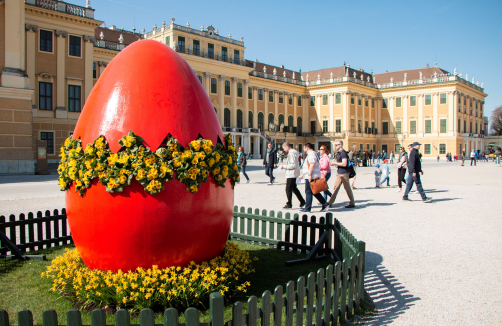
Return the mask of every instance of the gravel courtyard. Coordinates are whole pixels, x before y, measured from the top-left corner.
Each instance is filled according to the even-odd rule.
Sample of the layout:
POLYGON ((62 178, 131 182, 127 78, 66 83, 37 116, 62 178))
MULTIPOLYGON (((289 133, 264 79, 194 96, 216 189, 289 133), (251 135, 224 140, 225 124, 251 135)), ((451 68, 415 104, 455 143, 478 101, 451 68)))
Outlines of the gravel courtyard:
MULTIPOLYGON (((391 164, 391 187, 374 189, 373 167, 358 168, 354 192, 356 207, 352 209, 342 208, 349 203, 343 186, 331 211, 358 239, 366 242, 366 289, 378 309, 378 315, 366 318, 366 325, 498 325, 502 325, 502 224, 499 203, 502 199, 502 168, 492 163, 478 163, 478 167, 462 166, 458 163, 446 163, 442 157, 442 162, 423 161, 424 174, 422 179, 427 195, 433 198, 433 204, 423 204, 419 194, 410 194, 411 202, 401 202, 402 193, 397 193, 396 166, 391 164)), ((0 176, 0 215, 17 214, 64 207, 63 193, 58 190, 55 175, 45 176, 0 176)), ((284 172, 277 174, 277 183, 272 186, 267 185, 268 179, 261 168, 261 161, 251 160, 248 167, 249 184, 241 183, 235 189, 235 205, 279 211, 286 204, 284 172)), ((314 200, 313 214, 319 216, 320 205, 314 200)), ((298 207, 298 202, 293 195, 293 206, 298 207)), ((295 213, 297 209, 283 211, 295 213)), ((329 183, 332 188, 334 176, 329 183)))

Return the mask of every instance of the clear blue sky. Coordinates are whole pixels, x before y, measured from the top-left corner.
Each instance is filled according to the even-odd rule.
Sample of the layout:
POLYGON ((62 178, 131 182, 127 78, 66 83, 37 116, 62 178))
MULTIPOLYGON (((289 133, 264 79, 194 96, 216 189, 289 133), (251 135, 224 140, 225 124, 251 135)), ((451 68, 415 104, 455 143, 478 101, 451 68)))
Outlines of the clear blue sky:
MULTIPOLYGON (((456 66, 458 73, 469 74, 469 80, 484 82, 485 91, 488 95, 485 105, 485 115, 489 116, 495 107, 502 105, 502 29, 499 22, 502 15, 502 1, 384 1, 248 1, 183 1, 91 0, 91 5, 96 11, 95 19, 104 20, 106 25, 131 30, 135 23, 138 32, 143 28, 150 32, 155 24, 160 27, 164 19, 168 25, 174 16, 176 24, 185 25, 189 21, 192 28, 213 25, 224 37, 231 33, 234 40, 244 36, 246 58, 274 65, 283 65, 287 68, 305 71, 340 66, 346 61, 354 68, 362 68, 366 71, 381 72, 424 67, 437 61, 439 67, 452 72, 456 66)), ((83 6, 85 0, 69 0, 83 6)))

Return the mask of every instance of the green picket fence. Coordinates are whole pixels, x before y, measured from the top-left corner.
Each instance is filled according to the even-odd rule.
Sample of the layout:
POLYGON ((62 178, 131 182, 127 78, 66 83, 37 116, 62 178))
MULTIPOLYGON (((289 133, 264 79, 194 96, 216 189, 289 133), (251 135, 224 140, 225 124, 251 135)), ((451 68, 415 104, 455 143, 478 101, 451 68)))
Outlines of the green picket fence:
MULTIPOLYGON (((184 311, 185 323, 179 324, 179 312, 171 307, 164 312, 164 326, 185 325, 224 325, 228 326, 251 325, 284 325, 288 326, 313 325, 338 325, 359 312, 364 295, 365 243, 356 239, 337 219, 333 220, 332 213, 327 213, 325 217, 305 216, 278 213, 255 210, 235 207, 230 238, 241 241, 247 241, 259 245, 273 246, 279 250, 289 250, 307 254, 319 249, 319 254, 331 255, 337 260, 335 264, 311 273, 306 278, 302 276, 296 282, 290 281, 284 286, 278 285, 273 292, 265 291, 261 297, 261 305, 258 307, 258 298, 252 295, 246 302, 247 313, 243 313, 243 302, 234 302, 232 309, 232 317, 230 321, 224 321, 224 298, 218 293, 212 293, 210 297, 210 323, 199 322, 199 311, 193 307, 184 311)), ((16 323, 20 326, 33 326, 33 317, 31 311, 23 310, 18 313, 16 323)), ((115 312, 115 326, 130 326, 130 317, 128 311, 122 309, 115 312)), ((140 313, 140 326, 154 326, 154 312, 150 309, 143 309, 140 313)), ((106 326, 105 311, 98 309, 91 313, 91 326, 106 326)), ((43 313, 43 326, 58 326, 57 312, 48 310, 43 313)), ((66 313, 68 326, 82 326, 80 312, 71 310, 66 313)), ((0 326, 9 326, 9 314, 0 308, 0 326)), ((20 224, 7 224, 15 221, 3 222, 0 218, 0 230, 4 231, 8 227, 19 227, 20 224)), ((64 241, 54 241, 44 239, 48 245, 63 245, 64 241)), ((28 250, 33 242, 23 243, 28 250)), ((60 219, 56 211, 52 220, 60 219)))

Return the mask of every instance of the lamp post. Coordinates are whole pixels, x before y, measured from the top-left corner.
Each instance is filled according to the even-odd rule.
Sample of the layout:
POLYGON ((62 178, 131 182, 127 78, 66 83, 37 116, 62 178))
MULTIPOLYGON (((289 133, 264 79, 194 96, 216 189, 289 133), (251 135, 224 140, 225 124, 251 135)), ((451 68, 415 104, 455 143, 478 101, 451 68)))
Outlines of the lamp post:
MULTIPOLYGON (((277 125, 277 119, 274 119, 273 123, 269 123, 269 130, 273 132, 274 132, 274 144, 276 144, 276 137, 278 126, 280 129, 281 131, 284 126, 283 122, 280 126, 277 125)), ((276 146, 278 145, 274 145, 276 146)))

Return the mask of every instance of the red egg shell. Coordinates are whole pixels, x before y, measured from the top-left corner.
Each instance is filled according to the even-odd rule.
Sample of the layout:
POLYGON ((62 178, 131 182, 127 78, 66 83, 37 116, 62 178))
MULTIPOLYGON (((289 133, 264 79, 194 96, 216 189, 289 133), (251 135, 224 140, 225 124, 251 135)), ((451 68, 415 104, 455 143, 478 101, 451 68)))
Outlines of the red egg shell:
MULTIPOLYGON (((107 193, 106 188, 95 180, 83 196, 74 192, 74 185, 67 191, 65 197, 68 219, 73 238, 85 264, 90 268, 128 271, 139 267, 148 268, 157 264, 160 268, 186 265, 191 261, 199 262, 210 259, 221 253, 228 237, 233 211, 233 189, 228 179, 225 188, 217 186, 210 174, 208 182, 203 184, 196 194, 186 191, 186 185, 174 179, 166 183, 163 191, 153 196, 144 191, 143 187, 135 180, 121 193, 107 193)), ((142 137, 145 145, 155 151, 169 133, 185 146, 200 135, 216 144, 219 139, 224 143, 222 131, 212 105, 200 82, 188 64, 173 50, 160 42, 149 40, 141 40, 133 43, 120 52, 109 64, 90 93, 74 131, 73 138, 81 138, 83 146, 94 141, 100 135, 105 136, 111 150, 116 153, 120 148, 118 141, 131 130, 142 137)))

